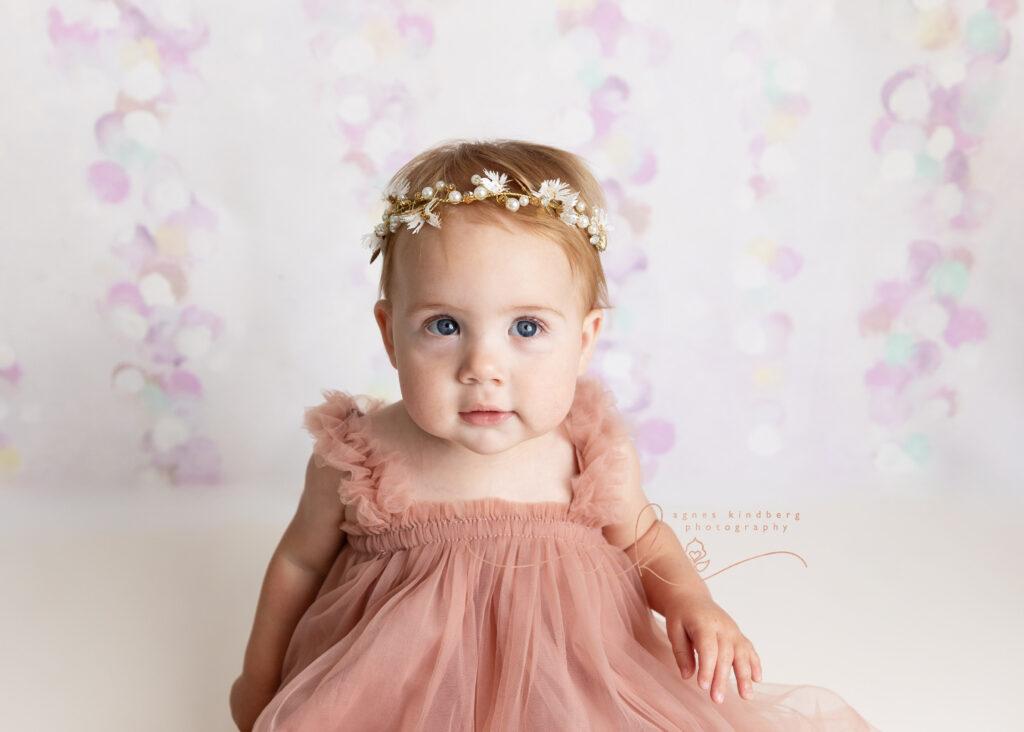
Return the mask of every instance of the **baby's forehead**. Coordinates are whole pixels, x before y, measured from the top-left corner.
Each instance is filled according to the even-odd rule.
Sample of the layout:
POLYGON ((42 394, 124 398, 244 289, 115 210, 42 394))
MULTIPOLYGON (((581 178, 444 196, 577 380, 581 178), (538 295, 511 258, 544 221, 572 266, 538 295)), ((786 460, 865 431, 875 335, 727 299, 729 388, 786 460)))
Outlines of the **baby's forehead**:
POLYGON ((509 264, 541 262, 549 268, 571 268, 563 247, 545 231, 519 224, 499 212, 484 216, 457 210, 447 212, 439 227, 423 226, 418 233, 401 231, 395 242, 397 259, 414 271, 421 269, 423 264, 447 264, 453 259, 459 259, 461 263, 485 266, 493 264, 487 257, 476 258, 471 256, 475 250, 483 249, 486 243, 498 243, 502 259, 509 264))
POLYGON ((497 304, 507 301, 522 305, 529 304, 560 303, 563 309, 573 304, 581 306, 585 296, 584 285, 578 272, 574 272, 565 253, 557 242, 533 232, 526 232, 500 227, 500 237, 483 240, 476 238, 495 231, 481 232, 479 225, 471 231, 460 230, 458 226, 446 227, 442 223, 442 230, 423 230, 396 238, 394 291, 395 299, 408 299, 455 302, 486 302, 497 304))

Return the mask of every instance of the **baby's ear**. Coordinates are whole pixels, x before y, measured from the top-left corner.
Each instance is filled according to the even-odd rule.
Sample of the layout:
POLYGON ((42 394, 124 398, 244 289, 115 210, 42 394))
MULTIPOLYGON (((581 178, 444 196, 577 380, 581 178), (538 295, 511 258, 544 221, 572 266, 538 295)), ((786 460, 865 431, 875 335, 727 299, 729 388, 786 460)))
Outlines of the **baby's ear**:
POLYGON ((603 323, 603 310, 599 308, 593 308, 584 317, 582 325, 581 350, 578 371, 578 376, 582 376, 586 371, 593 354, 598 336, 603 323))
POLYGON ((395 352, 393 326, 393 318, 392 303, 386 299, 382 299, 377 301, 374 307, 374 315, 377 323, 380 329, 382 340, 392 366, 397 369, 397 364, 395 352))

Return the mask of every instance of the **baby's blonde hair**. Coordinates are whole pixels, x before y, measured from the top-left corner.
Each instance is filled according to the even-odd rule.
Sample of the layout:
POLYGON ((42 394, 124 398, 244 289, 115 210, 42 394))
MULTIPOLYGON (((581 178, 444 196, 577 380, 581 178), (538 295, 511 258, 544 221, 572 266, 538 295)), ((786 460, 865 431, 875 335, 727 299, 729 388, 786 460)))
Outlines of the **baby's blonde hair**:
MULTIPOLYGON (((559 179, 578 192, 590 211, 596 207, 606 209, 606 202, 602 188, 583 160, 574 154, 554 147, 514 140, 467 141, 457 140, 443 143, 420 153, 394 174, 392 182, 405 178, 409 183, 411 191, 418 191, 440 180, 454 183, 462 190, 472 190, 471 177, 488 169, 503 173, 535 190, 544 180, 559 179)), ((567 225, 558 218, 536 206, 524 206, 513 214, 491 199, 472 204, 456 206, 466 214, 506 227, 516 225, 552 239, 565 253, 574 276, 579 280, 581 299, 585 309, 609 307, 606 282, 599 251, 591 243, 585 230, 567 225)), ((394 247, 399 241, 417 236, 403 229, 386 234, 382 248, 382 267, 378 295, 386 300, 392 283, 394 247)), ((445 213, 442 209, 440 222, 443 228, 445 213)))

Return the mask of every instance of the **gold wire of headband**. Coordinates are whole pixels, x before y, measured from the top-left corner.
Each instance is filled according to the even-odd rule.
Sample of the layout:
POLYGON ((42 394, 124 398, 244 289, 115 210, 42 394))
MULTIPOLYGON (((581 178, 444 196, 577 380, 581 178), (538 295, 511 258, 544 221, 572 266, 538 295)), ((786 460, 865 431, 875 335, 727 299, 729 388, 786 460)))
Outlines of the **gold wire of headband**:
POLYGON ((381 253, 387 234, 396 232, 403 224, 413 233, 418 233, 425 223, 440 229, 440 204, 462 204, 492 198, 512 213, 527 205, 536 205, 556 216, 566 225, 584 230, 589 236, 589 241, 599 252, 607 249, 607 232, 612 230, 605 210, 595 207, 587 214, 588 206, 569 185, 557 179, 543 181, 538 189, 534 190, 517 180, 510 180, 506 174, 484 169, 484 175, 474 174, 471 178, 474 189, 462 193, 454 183, 439 181, 433 186, 428 186, 412 197, 408 196, 410 183, 404 178, 393 181, 383 193, 388 206, 373 232, 363 237, 364 244, 372 250, 371 263, 381 253), (519 188, 518 192, 510 189, 510 182, 519 188))

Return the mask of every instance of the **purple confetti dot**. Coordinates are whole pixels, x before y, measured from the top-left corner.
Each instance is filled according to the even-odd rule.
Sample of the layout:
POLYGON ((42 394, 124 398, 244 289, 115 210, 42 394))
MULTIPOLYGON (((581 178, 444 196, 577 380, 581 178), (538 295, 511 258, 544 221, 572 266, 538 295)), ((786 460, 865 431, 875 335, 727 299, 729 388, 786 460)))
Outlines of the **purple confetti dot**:
POLYGON ((603 55, 608 56, 614 54, 616 45, 627 24, 623 15, 617 4, 610 2, 600 2, 594 8, 590 15, 590 23, 600 42, 603 55))
POLYGON ((169 374, 161 377, 161 382, 166 392, 172 396, 188 395, 198 397, 202 397, 202 385, 198 378, 192 373, 182 370, 177 370, 169 374))
POLYGON ((675 429, 673 423, 660 419, 651 419, 642 423, 639 427, 638 441, 643 450, 656 455, 668 453, 675 441, 675 429))
POLYGON ((783 247, 776 251, 776 255, 770 266, 772 271, 781 278, 785 280, 791 279, 799 272, 802 266, 802 259, 799 253, 788 247, 783 247))
POLYGON ((1017 12, 1017 4, 1016 0, 989 0, 988 6, 991 11, 1004 20, 1008 20, 1017 12))
POLYGON ((653 179, 657 174, 657 160, 652 152, 647 151, 644 155, 637 169, 632 175, 631 180, 638 185, 646 183, 653 179))
POLYGON ((910 272, 910 279, 917 284, 924 281, 930 269, 941 261, 942 255, 939 246, 934 242, 926 240, 914 240, 908 246, 908 265, 910 272))
POLYGON ((944 179, 947 182, 957 183, 966 181, 969 171, 969 164, 966 156, 961 150, 953 150, 947 157, 945 162, 944 179))
POLYGON ((11 383, 12 385, 17 386, 22 374, 21 366, 16 362, 5 369, 0 369, 0 377, 11 383))
POLYGON ((908 365, 909 368, 914 377, 920 376, 934 371, 938 368, 942 361, 942 354, 938 345, 931 341, 923 340, 914 344, 913 354, 908 365))
POLYGON ((954 348, 958 348, 961 344, 983 340, 987 334, 987 324, 980 312, 972 308, 958 308, 954 307, 950 314, 950 318, 943 336, 947 344, 954 348))
POLYGON ((869 388, 879 390, 890 390, 897 392, 902 390, 911 377, 908 369, 902 366, 877 362, 865 373, 864 381, 869 388))
POLYGON ((400 16, 397 25, 400 32, 405 40, 414 42, 418 41, 422 47, 429 47, 433 44, 435 33, 434 27, 432 23, 427 17, 417 15, 410 14, 400 16))

